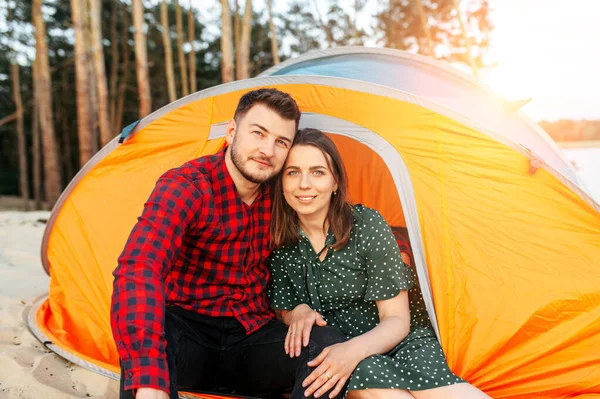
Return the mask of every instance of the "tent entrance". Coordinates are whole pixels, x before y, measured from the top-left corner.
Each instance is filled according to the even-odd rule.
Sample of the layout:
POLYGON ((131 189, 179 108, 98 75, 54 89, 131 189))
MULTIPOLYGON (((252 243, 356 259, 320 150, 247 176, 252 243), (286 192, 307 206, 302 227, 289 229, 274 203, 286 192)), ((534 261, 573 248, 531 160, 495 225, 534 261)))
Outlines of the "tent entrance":
MULTIPOLYGON (((300 128, 317 128, 327 133, 339 149, 347 170, 349 181, 349 196, 352 203, 360 203, 379 211, 389 225, 395 228, 406 229, 411 244, 414 261, 425 304, 438 339, 439 333, 424 253, 421 231, 411 179, 405 163, 396 149, 386 140, 376 133, 352 122, 323 114, 304 112, 300 121, 300 128)), ((216 140, 225 137, 226 122, 210 126, 209 140, 216 140)))

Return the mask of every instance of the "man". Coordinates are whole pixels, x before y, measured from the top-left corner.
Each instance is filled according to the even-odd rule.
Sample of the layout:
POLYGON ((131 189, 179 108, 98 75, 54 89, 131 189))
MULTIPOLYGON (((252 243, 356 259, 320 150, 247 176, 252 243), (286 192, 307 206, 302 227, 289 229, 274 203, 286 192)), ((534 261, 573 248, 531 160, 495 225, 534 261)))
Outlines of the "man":
POLYGON ((343 340, 342 336, 327 327, 315 327, 309 344, 298 357, 291 358, 283 352, 287 326, 274 318, 266 297, 266 289, 269 273, 264 262, 269 253, 270 196, 267 181, 281 170, 299 124, 300 112, 295 102, 289 95, 274 89, 259 89, 245 94, 240 100, 233 119, 227 125, 226 139, 229 146, 215 155, 197 159, 165 173, 158 181, 131 233, 114 274, 115 278, 111 312, 111 324, 121 363, 121 398, 178 398, 178 389, 213 391, 225 388, 227 392, 248 395, 277 392, 293 386, 291 399, 303 398, 302 380, 312 372, 306 363, 319 354, 324 347, 343 340))

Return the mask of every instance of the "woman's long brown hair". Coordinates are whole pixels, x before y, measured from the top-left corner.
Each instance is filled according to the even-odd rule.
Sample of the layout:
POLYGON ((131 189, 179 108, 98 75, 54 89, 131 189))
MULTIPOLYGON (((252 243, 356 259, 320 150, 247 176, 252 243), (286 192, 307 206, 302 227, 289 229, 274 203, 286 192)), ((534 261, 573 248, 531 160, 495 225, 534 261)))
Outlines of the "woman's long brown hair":
MULTIPOLYGON (((318 129, 307 128, 297 131, 292 148, 301 145, 312 146, 322 151, 329 167, 338 186, 336 195, 332 195, 330 204, 323 228, 328 224, 336 239, 331 248, 338 250, 344 247, 349 240, 354 221, 354 211, 348 200, 347 181, 347 176, 344 164, 337 148, 331 139, 318 129)), ((275 248, 297 244, 300 239, 298 232, 298 217, 296 213, 289 205, 284 198, 282 182, 283 172, 276 178, 273 190, 273 200, 270 231, 271 245, 275 248)))

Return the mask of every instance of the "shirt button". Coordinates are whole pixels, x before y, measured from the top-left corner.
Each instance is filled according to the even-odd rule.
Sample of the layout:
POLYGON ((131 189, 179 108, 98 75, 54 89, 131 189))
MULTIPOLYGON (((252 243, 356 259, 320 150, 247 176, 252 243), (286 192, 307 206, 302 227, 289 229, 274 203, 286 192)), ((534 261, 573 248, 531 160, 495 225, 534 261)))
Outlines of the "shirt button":
POLYGON ((129 378, 132 378, 133 377, 133 373, 131 372, 129 372, 128 375, 129 378))

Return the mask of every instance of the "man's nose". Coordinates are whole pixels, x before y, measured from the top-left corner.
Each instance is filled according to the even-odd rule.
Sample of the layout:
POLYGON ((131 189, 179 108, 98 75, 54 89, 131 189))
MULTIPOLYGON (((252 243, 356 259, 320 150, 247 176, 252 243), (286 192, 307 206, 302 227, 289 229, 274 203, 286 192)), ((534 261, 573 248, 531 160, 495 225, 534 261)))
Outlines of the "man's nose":
POLYGON ((265 140, 260 150, 262 154, 266 157, 271 157, 274 155, 275 147, 275 141, 265 140))

